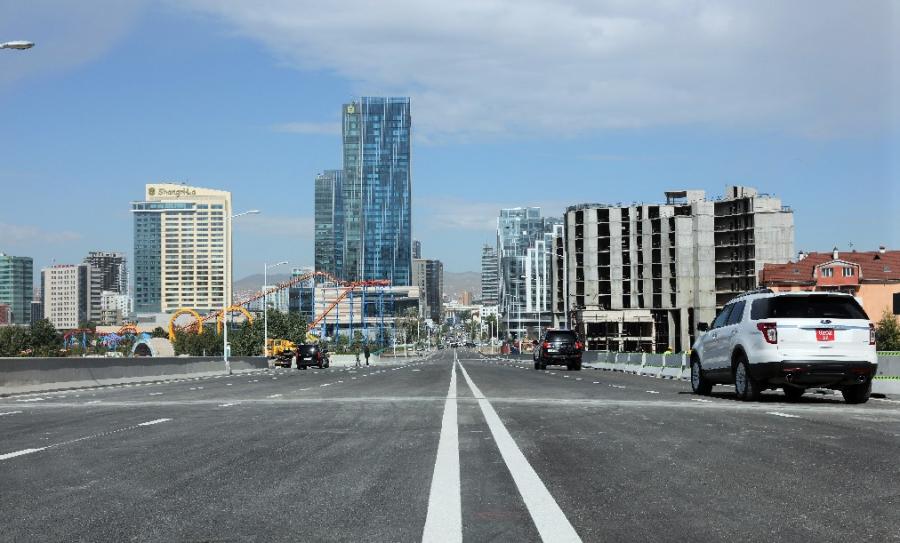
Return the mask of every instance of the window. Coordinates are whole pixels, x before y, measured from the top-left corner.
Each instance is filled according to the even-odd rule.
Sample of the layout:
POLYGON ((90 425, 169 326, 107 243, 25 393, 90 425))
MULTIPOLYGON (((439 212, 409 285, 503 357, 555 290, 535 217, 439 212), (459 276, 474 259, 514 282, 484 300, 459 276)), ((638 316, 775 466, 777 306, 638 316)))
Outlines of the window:
POLYGON ((760 299, 753 302, 751 313, 751 319, 756 320, 771 318, 804 318, 861 319, 868 319, 865 312, 853 297, 833 295, 814 294, 803 296, 793 296, 789 295, 760 299))
POLYGON ((834 271, 834 269, 829 267, 830 268, 822 268, 820 272, 821 273, 821 277, 833 277, 834 271))
POLYGON ((746 301, 740 301, 734 304, 733 303, 733 308, 727 320, 726 325, 730 325, 739 324, 743 319, 744 312, 746 301))
POLYGON ((733 308, 733 305, 726 305, 713 322, 710 327, 712 329, 722 327, 727 321, 733 308))
POLYGON ((854 275, 854 268, 852 267, 847 266, 843 267, 842 272, 843 277, 853 277, 854 275))

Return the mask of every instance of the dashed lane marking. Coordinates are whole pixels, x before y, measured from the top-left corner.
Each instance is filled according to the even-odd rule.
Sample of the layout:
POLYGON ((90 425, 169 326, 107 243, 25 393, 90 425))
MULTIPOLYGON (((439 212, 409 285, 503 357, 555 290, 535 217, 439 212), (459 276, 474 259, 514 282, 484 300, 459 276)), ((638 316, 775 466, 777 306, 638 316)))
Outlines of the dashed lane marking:
POLYGON ((0 460, 4 460, 37 452, 41 451, 46 449, 46 446, 41 448, 31 448, 4 454, 0 455, 0 460))
POLYGON ((36 397, 38 398, 31 398, 15 400, 18 402, 24 402, 22 403, 31 402, 43 401, 46 399, 41 397, 36 397))
POLYGON ((785 418, 800 418, 799 416, 786 413, 773 411, 774 412, 766 412, 766 414, 777 416, 785 418))
POLYGON ((284 395, 282 394, 273 394, 266 397, 269 398, 276 398, 281 397, 284 395))
POLYGON ((165 422, 171 421, 173 419, 167 418, 159 418, 161 419, 157 419, 150 421, 138 424, 137 426, 141 427, 145 426, 149 426, 165 422))
POLYGON ((162 395, 165 393, 161 392, 152 392, 148 394, 151 396, 155 396, 162 395))
POLYGON ((13 411, 9 412, 4 412, 0 413, 0 416, 4 416, 18 414, 22 413, 22 411, 13 411))
POLYGON ((691 401, 706 403, 712 403, 712 401, 713 400, 692 398, 691 401))
POLYGON ((644 392, 651 394, 659 394, 659 392, 657 391, 651 390, 647 390, 644 392))

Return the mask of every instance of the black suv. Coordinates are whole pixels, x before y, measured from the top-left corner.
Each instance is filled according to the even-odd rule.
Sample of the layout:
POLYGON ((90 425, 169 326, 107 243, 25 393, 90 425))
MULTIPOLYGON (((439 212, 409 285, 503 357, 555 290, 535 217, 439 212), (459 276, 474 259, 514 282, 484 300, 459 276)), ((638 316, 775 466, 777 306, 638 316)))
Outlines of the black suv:
POLYGON ((577 371, 581 369, 583 348, 583 344, 573 330, 564 330, 550 329, 545 332, 543 339, 535 344, 533 357, 535 370, 545 369, 547 365, 566 365, 569 371, 577 371))
POLYGON ((297 369, 305 369, 310 366, 315 366, 319 368, 327 368, 331 365, 328 350, 315 344, 299 344, 294 353, 296 359, 297 369))

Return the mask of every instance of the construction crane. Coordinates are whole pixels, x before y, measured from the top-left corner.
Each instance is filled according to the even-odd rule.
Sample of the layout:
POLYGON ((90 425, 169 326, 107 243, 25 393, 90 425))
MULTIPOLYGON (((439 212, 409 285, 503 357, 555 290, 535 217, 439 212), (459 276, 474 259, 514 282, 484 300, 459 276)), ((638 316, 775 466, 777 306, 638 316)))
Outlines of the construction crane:
POLYGON ((333 310, 337 307, 342 300, 355 290, 367 287, 379 287, 390 286, 390 281, 384 280, 370 280, 368 281, 358 281, 345 284, 341 292, 326 308, 323 313, 316 317, 308 326, 308 330, 310 331, 317 327, 328 315, 333 310))

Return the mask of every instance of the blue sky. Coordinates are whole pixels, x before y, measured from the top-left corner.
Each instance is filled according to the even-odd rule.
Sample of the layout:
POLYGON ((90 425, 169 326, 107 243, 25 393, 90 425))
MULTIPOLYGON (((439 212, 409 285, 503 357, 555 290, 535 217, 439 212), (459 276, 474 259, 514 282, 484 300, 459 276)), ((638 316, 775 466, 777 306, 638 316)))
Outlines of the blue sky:
POLYGON ((887 2, 763 2, 569 1, 463 0, 452 5, 400 0, 380 5, 356 0, 325 7, 316 2, 190 0, 182 2, 88 1, 59 6, 50 1, 0 2, 0 39, 31 39, 39 44, 29 52, 0 50, 0 252, 33 256, 37 268, 52 262, 77 262, 90 250, 132 250, 130 201, 141 198, 145 182, 180 181, 233 191, 235 210, 259 208, 264 214, 235 221, 235 276, 256 273, 264 261, 287 259, 297 265, 312 263, 312 192, 315 173, 340 166, 339 105, 356 95, 398 94, 412 96, 414 237, 421 239, 425 256, 443 259, 447 271, 478 270, 481 243, 495 239, 492 227, 498 208, 538 204, 554 215, 574 203, 657 201, 668 188, 699 188, 717 196, 729 184, 747 184, 777 195, 795 210, 798 250, 900 247, 900 137, 898 15, 887 2))

